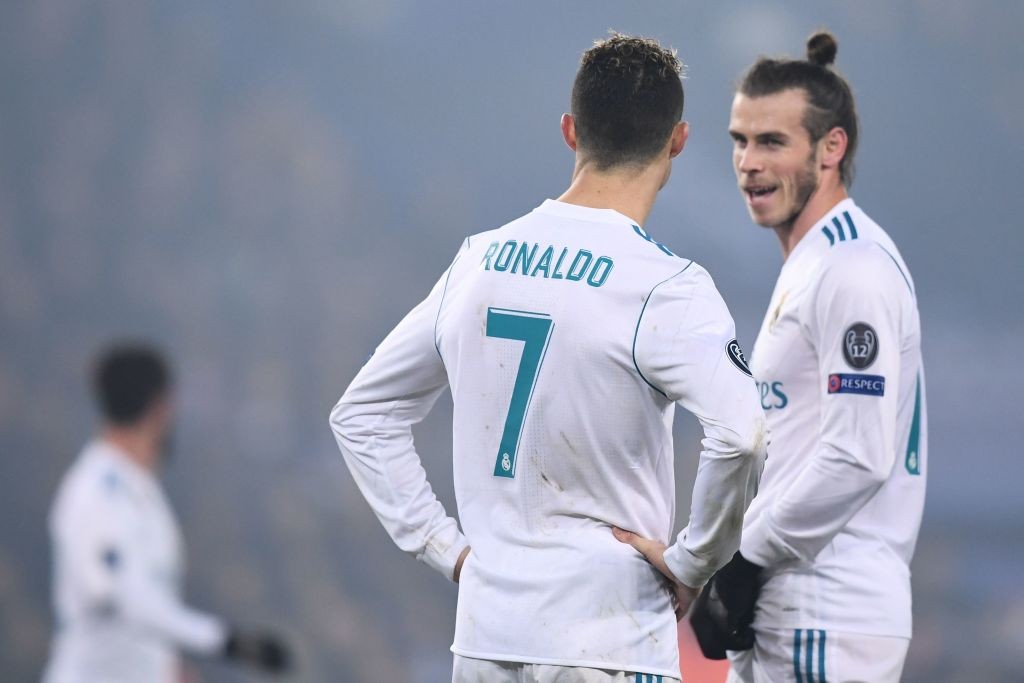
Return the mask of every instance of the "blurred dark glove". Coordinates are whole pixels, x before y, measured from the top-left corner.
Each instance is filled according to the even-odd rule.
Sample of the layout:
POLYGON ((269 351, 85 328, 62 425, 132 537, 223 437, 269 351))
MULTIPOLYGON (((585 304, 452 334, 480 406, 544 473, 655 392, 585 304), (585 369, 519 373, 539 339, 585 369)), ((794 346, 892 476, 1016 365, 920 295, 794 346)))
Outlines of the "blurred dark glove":
POLYGON ((291 669, 292 659, 290 649, 284 641, 275 634, 265 631, 254 631, 232 628, 225 643, 223 654, 227 659, 247 664, 259 670, 269 673, 285 673, 291 669))
POLYGON ((726 650, 748 650, 754 646, 754 633, 751 627, 755 606, 760 590, 760 578, 763 568, 748 561, 737 551, 731 561, 714 574, 697 599, 690 616, 690 621, 703 655, 709 659, 720 660, 726 658, 726 650))

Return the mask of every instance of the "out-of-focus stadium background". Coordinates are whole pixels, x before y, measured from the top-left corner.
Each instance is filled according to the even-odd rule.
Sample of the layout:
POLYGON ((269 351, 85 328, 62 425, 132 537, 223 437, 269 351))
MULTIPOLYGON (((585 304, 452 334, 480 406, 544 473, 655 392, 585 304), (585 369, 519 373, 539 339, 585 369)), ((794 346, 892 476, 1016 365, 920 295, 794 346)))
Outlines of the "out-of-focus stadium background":
MULTIPOLYGON (((751 347, 781 262, 775 236, 751 226, 734 185, 726 127, 733 81, 759 53, 799 55, 810 31, 826 25, 839 35, 838 67, 850 78, 858 98, 863 132, 853 197, 894 236, 917 279, 929 381, 931 460, 928 504, 914 569, 916 631, 905 681, 1020 681, 1024 648, 1024 528, 1020 344, 1024 336, 1020 169, 1024 151, 1024 4, 1011 1, 697 2, 418 3, 411 0, 27 1, 0 5, 0 681, 31 681, 40 675, 51 627, 46 512, 59 477, 90 433, 93 418, 84 374, 93 351, 112 337, 157 339, 176 359, 182 390, 178 454, 165 479, 182 523, 190 556, 190 601, 235 619, 279 625, 299 644, 303 667, 294 680, 432 682, 448 680, 456 588, 393 547, 346 473, 327 425, 327 412, 379 339, 423 296, 468 234, 498 226, 563 190, 573 162, 557 131, 580 52, 610 28, 649 35, 675 46, 688 66, 686 114, 693 135, 647 226, 659 240, 708 267, 732 308, 744 347, 751 347)), ((454 510, 449 455, 450 399, 417 431, 426 468, 442 500, 454 510)), ((693 422, 679 421, 679 526, 685 522, 698 438, 693 422)), ((215 662, 199 664, 205 680, 235 682, 248 678, 215 662)))

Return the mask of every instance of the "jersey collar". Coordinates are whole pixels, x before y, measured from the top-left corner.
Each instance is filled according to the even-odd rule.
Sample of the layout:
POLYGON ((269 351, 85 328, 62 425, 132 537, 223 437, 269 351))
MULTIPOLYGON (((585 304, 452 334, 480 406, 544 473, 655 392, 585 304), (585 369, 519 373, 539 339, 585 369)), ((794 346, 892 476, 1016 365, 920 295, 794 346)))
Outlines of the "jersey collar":
POLYGON ((630 226, 637 225, 637 222, 621 213, 612 209, 587 207, 551 199, 547 199, 533 211, 564 218, 573 219, 588 222, 605 223, 630 226))

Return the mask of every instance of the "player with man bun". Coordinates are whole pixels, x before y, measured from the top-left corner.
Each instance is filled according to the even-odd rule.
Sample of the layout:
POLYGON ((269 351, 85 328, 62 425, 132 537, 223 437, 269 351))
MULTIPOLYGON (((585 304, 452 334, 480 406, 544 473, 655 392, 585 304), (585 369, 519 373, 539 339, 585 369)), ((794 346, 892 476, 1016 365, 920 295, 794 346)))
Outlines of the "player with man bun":
POLYGON ((705 654, 720 658, 730 649, 731 682, 898 681, 911 635, 910 564, 922 515, 927 469, 926 411, 918 310, 913 279, 892 239, 848 197, 859 131, 853 95, 848 83, 832 67, 838 47, 832 34, 820 31, 807 42, 807 60, 760 58, 744 75, 733 102, 729 131, 734 141, 733 161, 738 183, 753 221, 774 230, 781 244, 784 262, 753 352, 751 364, 771 433, 771 449, 758 494, 745 516, 742 545, 734 560, 714 577, 696 605, 691 619, 705 654))

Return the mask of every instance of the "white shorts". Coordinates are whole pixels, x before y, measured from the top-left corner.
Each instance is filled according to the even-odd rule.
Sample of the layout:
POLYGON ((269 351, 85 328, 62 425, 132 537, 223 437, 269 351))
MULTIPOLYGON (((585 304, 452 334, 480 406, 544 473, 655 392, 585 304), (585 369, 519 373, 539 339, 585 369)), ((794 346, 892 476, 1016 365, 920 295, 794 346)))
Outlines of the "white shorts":
POLYGON ((453 683, 680 683, 680 679, 667 677, 662 675, 615 671, 589 668, 484 660, 454 655, 453 683))
POLYGON ((752 650, 728 653, 731 667, 727 683, 899 683, 910 640, 905 638, 866 635, 813 629, 759 629, 755 629, 756 641, 752 650))

